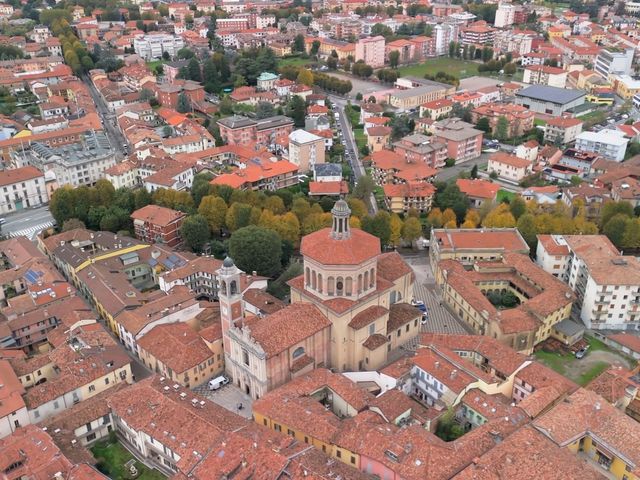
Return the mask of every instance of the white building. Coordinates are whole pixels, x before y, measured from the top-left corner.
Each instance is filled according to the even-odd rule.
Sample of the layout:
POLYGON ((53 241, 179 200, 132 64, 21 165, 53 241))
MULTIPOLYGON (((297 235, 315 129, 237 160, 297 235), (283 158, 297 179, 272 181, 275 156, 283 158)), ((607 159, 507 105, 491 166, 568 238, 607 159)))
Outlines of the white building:
POLYGON ((510 26, 515 23, 515 16, 518 6, 511 4, 505 3, 501 3, 496 11, 494 25, 498 28, 505 28, 510 26))
POLYGON ((601 50, 598 56, 596 57, 594 69, 599 75, 605 79, 609 79, 610 75, 631 75, 634 53, 634 48, 630 48, 623 51, 613 51, 606 49, 601 50))
POLYGON ((149 61, 150 60, 161 58, 164 52, 167 52, 172 58, 176 55, 177 51, 184 47, 184 43, 182 37, 163 33, 151 34, 142 36, 134 39, 134 47, 135 53, 145 60, 149 61))
POLYGON ((556 276, 568 284, 577 296, 577 300, 573 304, 574 314, 580 318, 587 328, 593 329, 632 330, 640 330, 640 261, 635 257, 622 255, 604 235, 539 235, 536 256, 536 262, 547 272, 556 276))
POLYGON ((457 40, 457 27, 447 24, 438 24, 433 27, 432 37, 434 40, 434 44, 435 56, 447 55, 450 42, 457 40))
POLYGON ((542 65, 533 65, 524 68, 523 82, 530 84, 539 84, 559 88, 565 88, 567 79, 568 72, 560 68, 542 65))
POLYGON ((325 162, 325 148, 324 139, 321 137, 301 129, 292 132, 289 136, 289 161, 298 166, 301 174, 313 169, 316 164, 321 164, 325 162))
POLYGON ((0 214, 4 214, 31 207, 36 207, 49 202, 47 190, 45 186, 45 178, 43 173, 32 165, 20 168, 0 171, 0 214))
POLYGON ((490 156, 487 169, 489 173, 495 172, 499 178, 505 180, 517 183, 524 178, 532 173, 532 163, 529 161, 513 155, 509 155, 503 152, 499 152, 490 156))
POLYGON ((629 140, 622 131, 616 130, 610 130, 606 129, 599 132, 583 132, 576 136, 576 149, 596 153, 608 159, 618 161, 623 161, 629 140))

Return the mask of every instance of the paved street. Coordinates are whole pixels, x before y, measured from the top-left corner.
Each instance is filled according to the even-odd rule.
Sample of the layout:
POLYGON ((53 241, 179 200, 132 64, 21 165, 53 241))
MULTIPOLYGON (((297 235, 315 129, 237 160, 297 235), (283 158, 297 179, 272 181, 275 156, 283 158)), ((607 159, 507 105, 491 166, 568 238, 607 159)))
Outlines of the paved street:
POLYGON ((252 398, 244 393, 236 386, 230 383, 217 390, 212 391, 208 387, 208 382, 193 389, 193 391, 203 396, 209 400, 223 407, 228 410, 238 414, 246 418, 252 418, 252 398), (241 403, 243 408, 239 411, 238 407, 241 403))
POLYGON ((487 164, 490 154, 486 153, 482 153, 478 158, 441 170, 436 176, 436 180, 441 181, 447 181, 451 179, 457 178, 460 173, 464 171, 471 173, 470 172, 474 165, 482 166, 487 164))
POLYGON ((126 152, 124 146, 126 142, 124 137, 115 124, 115 115, 109 111, 101 96, 96 90, 88 76, 84 75, 80 77, 87 85, 91 96, 96 106, 97 111, 103 122, 104 129, 113 149, 116 151, 116 160, 119 160, 126 156, 126 152))
POLYGON ((54 220, 47 207, 42 207, 38 208, 34 208, 21 210, 4 216, 5 222, 1 227, 2 234, 10 237, 25 236, 32 239, 41 231, 54 225, 54 220))

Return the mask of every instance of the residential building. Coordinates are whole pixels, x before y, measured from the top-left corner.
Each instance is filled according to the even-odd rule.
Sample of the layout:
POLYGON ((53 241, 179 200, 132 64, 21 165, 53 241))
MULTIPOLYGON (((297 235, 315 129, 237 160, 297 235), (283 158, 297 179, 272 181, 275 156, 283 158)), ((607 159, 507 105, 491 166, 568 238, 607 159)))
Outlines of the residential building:
POLYGON ((177 35, 172 35, 164 33, 152 33, 134 38, 133 45, 136 54, 147 61, 158 59, 166 52, 173 58, 177 53, 177 51, 184 47, 184 42, 182 37, 177 35))
POLYGON ((568 205, 572 207, 574 212, 582 211, 588 220, 597 222, 600 218, 601 210, 603 205, 612 198, 612 192, 606 188, 593 185, 584 182, 579 185, 563 189, 562 194, 562 200, 568 205))
POLYGON ((564 89, 566 85, 568 72, 560 68, 543 65, 536 65, 532 66, 524 67, 524 73, 523 82, 529 84, 537 84, 564 89))
POLYGON ((273 191, 295 185, 299 182, 298 170, 298 166, 286 160, 277 160, 273 157, 268 159, 254 159, 242 165, 231 173, 220 174, 209 182, 213 185, 228 185, 234 188, 240 189, 261 190, 268 190, 273 191))
POLYGON ((483 131, 475 129, 472 125, 454 117, 436 122, 433 126, 435 139, 440 142, 445 143, 447 147, 447 157, 455 160, 455 164, 460 163, 479 157, 481 153, 483 137, 483 131))
POLYGON ((576 138, 576 149, 588 152, 594 152, 608 159, 620 162, 624 160, 627 146, 629 140, 622 131, 605 129, 598 132, 592 132, 588 131, 580 133, 576 138))
POLYGON ((185 213, 168 208, 155 205, 148 205, 132 212, 131 217, 134 227, 136 238, 147 243, 162 243, 172 247, 179 245, 182 241, 180 230, 182 223, 186 217, 185 213))
POLYGON ((323 164, 325 161, 325 143, 324 138, 308 132, 302 129, 298 129, 289 134, 289 153, 288 160, 297 166, 300 173, 306 173, 313 169, 318 164, 323 164))
POLYGON ((385 38, 379 35, 378 36, 361 38, 356 42, 355 49, 355 62, 362 60, 365 63, 373 68, 379 68, 384 66, 385 62, 385 38))
POLYGON ((615 93, 626 101, 631 100, 640 93, 640 81, 628 75, 618 75, 613 77, 612 83, 615 90, 615 93))
POLYGON ((385 201, 388 209, 393 212, 405 214, 413 209, 421 213, 427 213, 431 208, 433 198, 436 192, 436 188, 431 183, 423 182, 408 181, 407 183, 387 184, 383 186, 385 201))
POLYGON ((390 184, 416 182, 432 182, 437 172, 435 168, 429 166, 424 163, 415 161, 391 150, 384 149, 374 153, 369 157, 372 167, 372 176, 375 182, 379 186, 390 184))
POLYGON ((30 420, 27 408, 23 399, 26 390, 17 376, 8 360, 0 359, 0 373, 2 377, 3 386, 0 390, 0 439, 7 437, 17 430, 30 424, 30 420))
POLYGON ((484 202, 494 203, 497 197, 497 194, 500 189, 499 185, 483 179, 457 179, 456 184, 459 188, 461 192, 465 194, 469 198, 470 204, 474 208, 479 208, 484 202))
POLYGON ((535 116, 534 113, 521 106, 507 103, 489 103, 472 109, 472 122, 476 124, 480 118, 487 118, 493 133, 495 134, 499 120, 503 116, 507 121, 508 127, 507 132, 509 137, 519 137, 533 128, 535 116))
POLYGON ((598 154, 579 149, 569 148, 562 153, 557 165, 569 167, 582 173, 578 176, 584 177, 591 176, 594 172, 593 166, 600 157, 598 154))
POLYGON ((482 48, 482 46, 493 45, 496 33, 496 29, 492 27, 485 21, 478 21, 468 26, 460 29, 460 38, 462 43, 468 45, 473 45, 482 48))
POLYGON ((419 134, 414 133, 403 138, 393 144, 394 151, 408 162, 417 164, 421 163, 435 169, 444 167, 448 152, 446 144, 434 138, 419 134))
POLYGON ((285 116, 275 116, 257 120, 249 119, 248 117, 233 115, 233 116, 220 119, 217 123, 220 129, 221 136, 226 143, 230 145, 250 146, 255 143, 261 146, 268 146, 277 144, 282 145, 288 145, 288 137, 293 130, 294 121, 290 118, 285 116))
POLYGON ((548 86, 538 85, 534 85, 521 90, 516 93, 516 104, 524 107, 534 112, 555 116, 560 116, 566 112, 585 103, 585 92, 578 90, 566 89, 548 86))
POLYGON ((212 336, 206 340, 187 323, 178 322, 155 326, 137 341, 138 355, 141 361, 153 371, 161 375, 171 382, 175 382, 187 388, 197 387, 222 374, 224 370, 224 354, 222 344, 222 336, 219 322, 211 331, 212 336))
POLYGON ((0 214, 4 214, 9 213, 26 208, 38 207, 49 202, 49 198, 47 189, 45 185, 45 176, 40 170, 33 166, 25 166, 25 167, 0 171, 0 214))
POLYGON ((516 5, 509 3, 500 3, 496 12, 495 17, 494 25, 498 28, 505 28, 510 26, 515 23, 516 11, 522 8, 520 5, 516 5))
POLYGON ((574 307, 574 312, 582 321, 587 328, 598 330, 635 330, 640 328, 640 264, 635 257, 622 255, 605 235, 545 235, 539 237, 536 255, 536 261, 545 271, 554 273, 573 290, 577 298, 574 307))
POLYGON ((512 228, 504 229, 432 229, 431 233, 429 254, 432 271, 436 274, 440 260, 451 259, 470 266, 477 261, 487 261, 500 260, 505 253, 520 253, 524 255, 529 255, 529 248, 517 229, 512 228))
POLYGON ((640 205, 640 182, 637 177, 631 176, 616 180, 611 183, 611 198, 616 201, 625 201, 631 204, 634 208, 640 205))
POLYGON ((426 117, 434 120, 438 120, 447 116, 452 110, 453 105, 453 101, 449 99, 441 99, 428 102, 420 106, 420 117, 426 117))
POLYGON ((558 145, 565 145, 574 142, 576 138, 582 131, 583 122, 580 119, 568 117, 557 117, 548 120, 544 127, 544 141, 547 143, 552 143, 558 145))
POLYGON ((574 297, 570 289, 558 279, 535 264, 527 256, 516 253, 505 253, 500 260, 473 263, 472 271, 465 269, 463 263, 453 260, 441 260, 437 268, 436 282, 443 291, 443 299, 475 333, 492 337, 521 353, 530 354, 534 346, 548 338, 554 325, 570 316, 574 297), (502 292, 509 291, 519 300, 515 306, 498 310, 489 299, 493 291, 502 292))
POLYGON ((634 48, 628 48, 624 50, 618 50, 603 48, 595 59, 594 69, 604 80, 609 80, 612 75, 631 75, 633 68, 634 48))
POLYGON ((367 138, 367 145, 369 153, 374 153, 388 147, 390 138, 392 132, 392 128, 387 126, 374 126, 368 127, 365 131, 367 138))
POLYGON ((487 168, 488 172, 495 172, 500 179, 516 183, 532 173, 532 162, 503 152, 493 153, 490 157, 487 168))
POLYGON ((421 105, 428 102, 444 98, 453 87, 449 85, 433 82, 426 80, 422 80, 419 85, 414 86, 410 88, 400 89, 394 89, 388 96, 388 101, 390 105, 401 110, 407 110, 416 109, 421 105))

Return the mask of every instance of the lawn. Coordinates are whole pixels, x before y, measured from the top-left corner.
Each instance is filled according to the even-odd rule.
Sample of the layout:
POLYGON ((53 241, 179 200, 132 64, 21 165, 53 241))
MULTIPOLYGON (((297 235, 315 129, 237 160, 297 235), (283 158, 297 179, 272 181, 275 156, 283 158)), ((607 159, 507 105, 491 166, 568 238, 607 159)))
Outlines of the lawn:
MULTIPOLYGON (((129 480, 131 476, 125 467, 125 464, 134 457, 128 450, 123 447, 121 443, 116 441, 115 443, 103 442, 97 443, 91 450, 94 456, 98 461, 97 467, 100 471, 114 480, 129 480)), ((135 466, 140 474, 135 479, 142 480, 166 480, 166 477, 157 470, 149 468, 136 460, 135 466)))
POLYGON ((158 66, 163 64, 167 62, 164 60, 156 60, 154 61, 147 62, 147 65, 151 71, 155 72, 158 66))
POLYGON ((411 76, 422 77, 426 74, 434 75, 438 72, 442 71, 448 74, 452 74, 459 78, 467 78, 478 74, 478 63, 458 59, 454 59, 446 57, 442 57, 429 60, 420 64, 405 66, 398 69, 400 76, 411 76))
POLYGON ((534 126, 542 126, 546 125, 547 122, 545 120, 536 118, 534 120, 534 126))
POLYGON ((497 202, 500 203, 506 200, 510 202, 515 196, 515 193, 507 191, 503 189, 499 189, 497 196, 497 202))
POLYGON ((367 144, 367 139, 363 128, 354 128, 353 131, 355 140, 358 147, 358 149, 360 149, 367 144))
POLYGON ((278 67, 290 65, 299 67, 304 66, 308 64, 313 63, 309 58, 304 58, 296 56, 287 57, 279 58, 277 63, 278 67))

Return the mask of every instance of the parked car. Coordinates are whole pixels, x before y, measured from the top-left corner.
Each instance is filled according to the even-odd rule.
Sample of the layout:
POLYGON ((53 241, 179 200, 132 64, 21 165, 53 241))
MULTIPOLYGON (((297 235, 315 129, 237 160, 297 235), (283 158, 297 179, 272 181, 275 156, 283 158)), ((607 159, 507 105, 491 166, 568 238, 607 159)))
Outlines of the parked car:
POLYGON ((588 350, 589 346, 588 345, 576 351, 575 356, 578 359, 582 359, 586 354, 588 350))
POLYGON ((229 379, 224 376, 219 376, 209 381, 208 385, 210 390, 217 390, 221 388, 223 386, 229 383, 229 379))
POLYGON ((426 312, 422 314, 421 320, 421 324, 424 325, 428 322, 428 315, 426 312))
POLYGON ((425 313, 427 312, 427 310, 426 306, 423 301, 419 300, 413 300, 412 303, 412 305, 419 309, 421 311, 425 313))

